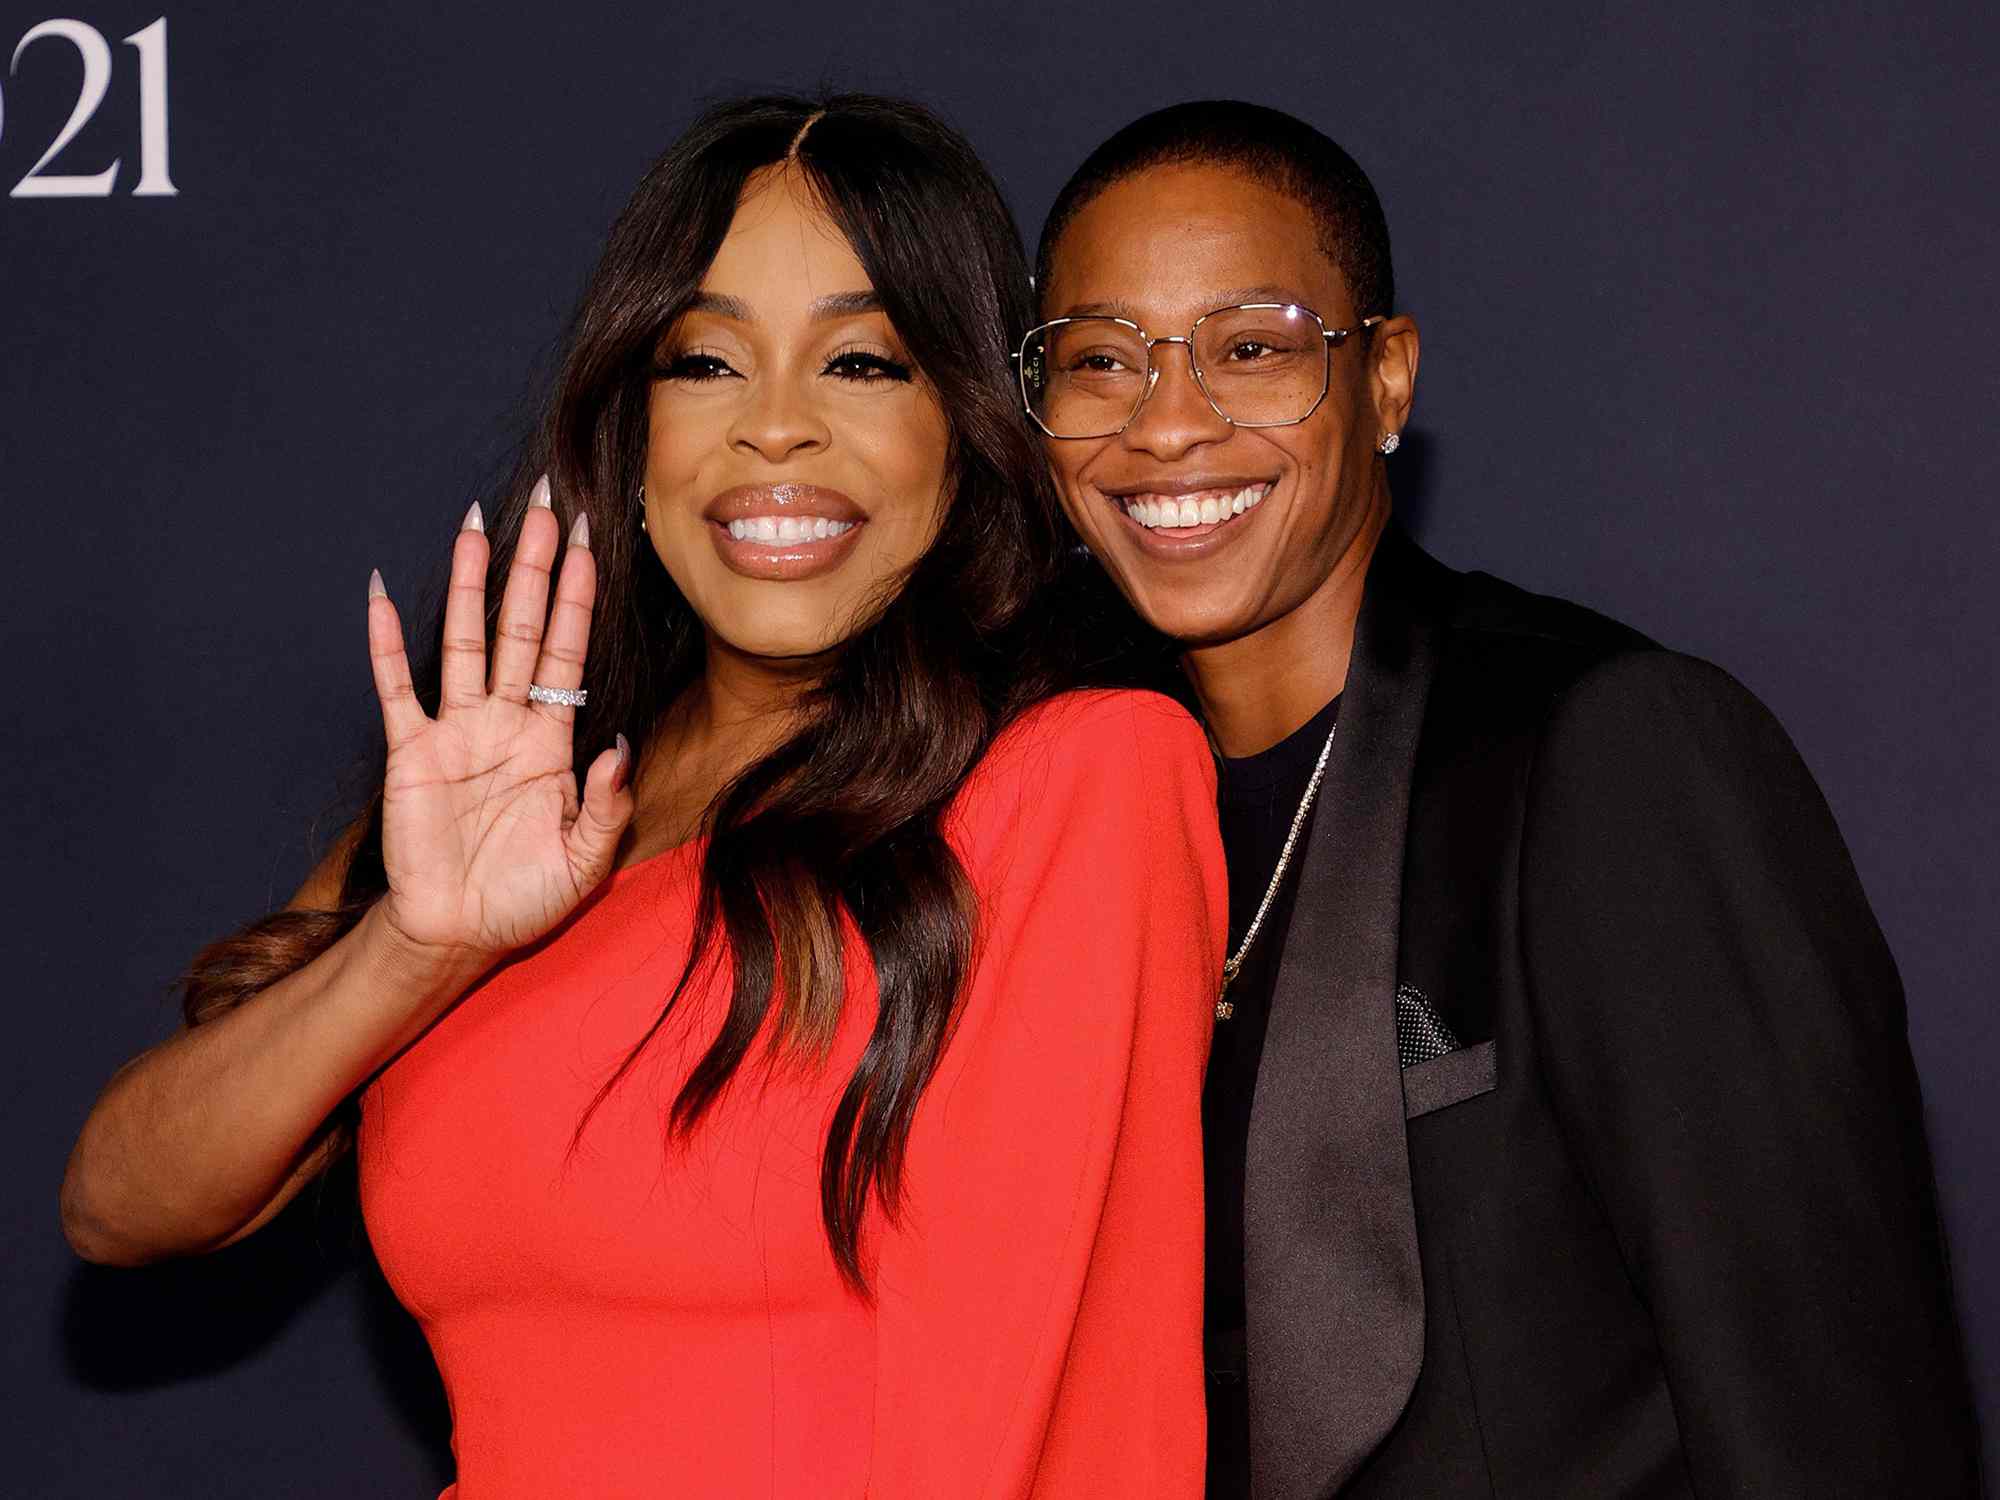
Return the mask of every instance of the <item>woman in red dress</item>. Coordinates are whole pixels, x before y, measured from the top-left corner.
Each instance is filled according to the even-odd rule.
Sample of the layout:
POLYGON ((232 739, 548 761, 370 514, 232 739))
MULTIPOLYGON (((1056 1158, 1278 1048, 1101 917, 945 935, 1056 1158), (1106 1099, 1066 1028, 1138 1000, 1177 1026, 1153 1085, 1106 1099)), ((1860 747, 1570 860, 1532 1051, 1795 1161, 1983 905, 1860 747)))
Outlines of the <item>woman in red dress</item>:
POLYGON ((1059 605, 1065 537, 1004 358, 1032 311, 1017 238, 999 194, 962 139, 909 105, 756 100, 712 110, 652 169, 611 234, 530 461, 490 519, 475 505, 457 535, 434 672, 413 686, 396 607, 371 579, 367 633, 387 739, 380 795, 286 910, 205 952, 188 985, 190 1028, 121 1069, 85 1124, 64 1187, 64 1225, 81 1254, 122 1264, 211 1249, 250 1234, 352 1145, 370 1240, 436 1354, 453 1410, 458 1500, 567 1496, 1195 1497, 1203 1474, 1199 1094, 1225 914, 1210 757, 1200 729, 1168 699, 1130 691, 1071 691, 1076 636, 1059 605))

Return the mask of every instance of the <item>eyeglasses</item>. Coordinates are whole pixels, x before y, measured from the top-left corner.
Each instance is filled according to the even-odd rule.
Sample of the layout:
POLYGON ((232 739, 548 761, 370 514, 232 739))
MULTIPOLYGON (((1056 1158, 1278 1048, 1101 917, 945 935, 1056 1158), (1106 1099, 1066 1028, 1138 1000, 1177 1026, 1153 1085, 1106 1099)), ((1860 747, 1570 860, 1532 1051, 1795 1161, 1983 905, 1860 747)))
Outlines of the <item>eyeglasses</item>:
POLYGON ((1138 324, 1120 317, 1090 316, 1055 319, 1028 332, 1015 355, 1025 410, 1043 431, 1057 440, 1108 437, 1123 431, 1134 420, 1159 379, 1152 352, 1160 344, 1186 345, 1196 382, 1215 413, 1236 427, 1273 427, 1302 423, 1318 409, 1328 389, 1330 350, 1385 318, 1377 314, 1350 328, 1330 329, 1309 309, 1290 303, 1254 303, 1222 308, 1201 316, 1184 337, 1150 336, 1138 324))

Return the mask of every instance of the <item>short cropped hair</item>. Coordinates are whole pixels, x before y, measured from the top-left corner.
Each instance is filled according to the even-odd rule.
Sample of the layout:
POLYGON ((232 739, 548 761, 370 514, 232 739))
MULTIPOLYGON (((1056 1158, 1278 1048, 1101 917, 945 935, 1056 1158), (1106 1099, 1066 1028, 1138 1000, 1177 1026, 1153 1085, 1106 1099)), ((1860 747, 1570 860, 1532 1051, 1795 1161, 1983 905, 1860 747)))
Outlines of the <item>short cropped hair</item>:
POLYGON ((1101 192, 1130 177, 1154 167, 1209 164, 1236 169, 1298 200, 1317 220, 1320 246, 1343 275, 1359 318, 1393 313, 1394 285, 1388 228, 1379 199, 1367 175, 1345 150, 1313 127, 1286 112, 1242 101, 1210 100, 1181 103, 1153 112, 1124 127, 1093 151, 1062 188, 1044 223, 1037 252, 1036 285, 1048 287, 1053 254, 1062 235, 1076 215, 1101 192))

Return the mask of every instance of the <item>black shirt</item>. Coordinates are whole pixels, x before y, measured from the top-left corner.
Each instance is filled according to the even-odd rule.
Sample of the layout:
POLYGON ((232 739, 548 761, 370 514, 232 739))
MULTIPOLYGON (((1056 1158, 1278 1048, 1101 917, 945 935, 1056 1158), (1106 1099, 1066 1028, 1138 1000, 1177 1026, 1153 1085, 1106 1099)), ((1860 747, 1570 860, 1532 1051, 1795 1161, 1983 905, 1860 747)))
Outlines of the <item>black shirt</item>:
MULTIPOLYGON (((1252 1099, 1278 967, 1296 896, 1297 878, 1312 820, 1310 814, 1272 907, 1227 996, 1234 1014, 1216 1024, 1202 1102, 1207 1209, 1206 1300, 1209 1424, 1208 1500, 1248 1495, 1247 1394, 1243 1364, 1245 1313, 1243 1229, 1245 1156, 1252 1099)), ((1228 872, 1230 919, 1228 952, 1234 955, 1272 879, 1293 818, 1340 710, 1338 696, 1286 739, 1253 756, 1219 762, 1218 812, 1228 872)))

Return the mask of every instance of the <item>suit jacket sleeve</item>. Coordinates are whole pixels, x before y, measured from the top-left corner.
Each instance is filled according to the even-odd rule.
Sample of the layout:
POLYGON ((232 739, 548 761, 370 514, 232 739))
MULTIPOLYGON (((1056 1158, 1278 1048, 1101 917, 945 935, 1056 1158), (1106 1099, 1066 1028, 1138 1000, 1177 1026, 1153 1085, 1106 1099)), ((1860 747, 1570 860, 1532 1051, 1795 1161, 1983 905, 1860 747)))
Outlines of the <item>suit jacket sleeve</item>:
POLYGON ((1754 697, 1715 667, 1655 651, 1616 658, 1585 677, 1557 705, 1531 779, 1521 873, 1523 947, 1542 1067, 1559 1115, 1653 1316, 1696 1493, 1707 1495, 1861 1496, 1977 1494, 1977 1442, 1897 973, 1826 804, 1782 729, 1754 697))

